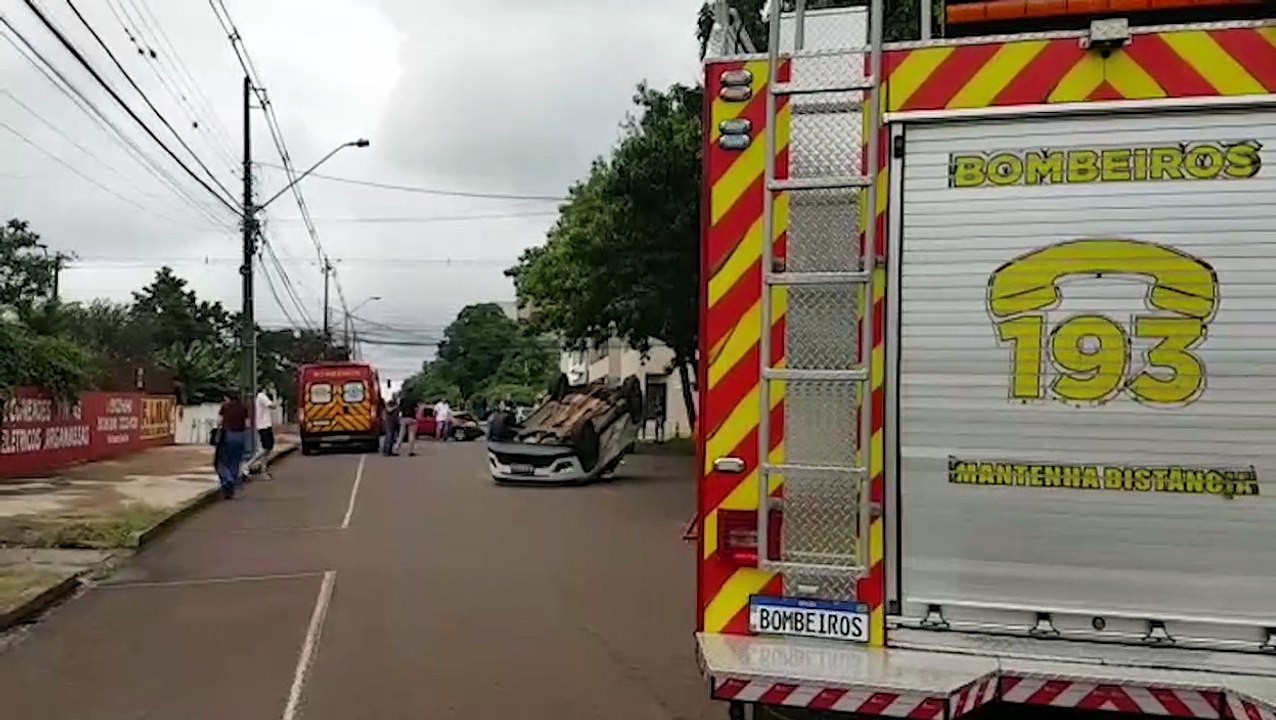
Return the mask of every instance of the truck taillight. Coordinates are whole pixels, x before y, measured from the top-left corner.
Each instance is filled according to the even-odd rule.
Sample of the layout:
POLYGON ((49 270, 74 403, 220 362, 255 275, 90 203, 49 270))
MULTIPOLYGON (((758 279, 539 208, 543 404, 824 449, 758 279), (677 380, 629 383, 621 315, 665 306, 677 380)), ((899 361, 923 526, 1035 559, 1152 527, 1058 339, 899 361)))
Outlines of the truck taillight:
MULTIPOLYGON (((719 510, 717 515, 718 541, 719 553, 735 563, 743 565, 756 565, 758 560, 757 511, 751 510, 719 510)), ((778 560, 780 556, 780 536, 782 524, 782 516, 779 508, 771 508, 768 515, 767 544, 767 558, 773 560, 778 560)))

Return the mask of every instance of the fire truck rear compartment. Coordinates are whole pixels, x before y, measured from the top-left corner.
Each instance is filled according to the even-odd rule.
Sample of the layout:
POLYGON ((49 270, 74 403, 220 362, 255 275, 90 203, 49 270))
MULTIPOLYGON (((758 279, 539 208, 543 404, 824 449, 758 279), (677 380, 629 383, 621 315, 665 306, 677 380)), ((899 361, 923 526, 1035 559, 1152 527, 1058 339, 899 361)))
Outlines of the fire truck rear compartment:
POLYGON ((1256 652, 1272 648, 1276 618, 1276 504, 1266 494, 1276 462, 1275 376, 1265 362, 1276 341, 1276 248, 1269 239, 1276 215, 1276 182, 1270 171, 1239 179, 1198 179, 1167 162, 1180 154, 1224 157, 1230 146, 1276 147, 1276 111, 1262 108, 1201 109, 1188 112, 1124 113, 917 124, 902 129, 904 156, 892 168, 902 180, 891 275, 898 336, 888 338, 888 364, 896 374, 892 402, 897 414, 898 520, 899 611, 913 626, 1256 652), (1202 369, 1196 394, 1175 403, 1140 397, 1140 378, 1166 379, 1172 371, 1149 358, 1155 343, 1136 336, 1135 325, 1184 317, 1158 305, 1157 287, 1184 287, 1193 266, 1213 275, 1202 338, 1191 347, 1202 369), (1118 152, 1128 165, 1120 180, 1079 182, 1063 173, 1036 183, 953 187, 954 166, 968 157, 1048 157, 1049 152, 1118 152), (1098 402, 1069 400, 1068 373, 1058 365, 1066 324, 1097 317, 1127 344, 1123 375, 1098 402), (1137 271, 1121 272, 1112 257, 1079 256, 1039 273, 1044 287, 1057 275, 1050 308, 1002 318, 996 314, 994 278, 1046 249, 1098 241, 1103 252, 1138 252, 1137 271), (1040 317, 1053 341, 1038 369, 1041 398, 1013 399, 1014 344, 997 338, 1009 322, 1040 317), (1137 157, 1145 149, 1167 158, 1162 179, 1139 179, 1137 157))

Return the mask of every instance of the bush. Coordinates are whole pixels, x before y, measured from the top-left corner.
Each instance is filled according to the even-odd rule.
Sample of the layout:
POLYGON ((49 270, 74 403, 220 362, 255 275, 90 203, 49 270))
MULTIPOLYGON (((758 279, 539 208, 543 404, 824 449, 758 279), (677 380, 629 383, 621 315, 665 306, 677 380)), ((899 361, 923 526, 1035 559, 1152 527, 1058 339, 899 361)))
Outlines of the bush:
POLYGON ((7 392, 18 386, 29 386, 41 389, 59 399, 70 399, 92 387, 100 369, 99 359, 84 347, 70 340, 59 337, 36 335, 13 323, 0 322, 0 393, 7 392))

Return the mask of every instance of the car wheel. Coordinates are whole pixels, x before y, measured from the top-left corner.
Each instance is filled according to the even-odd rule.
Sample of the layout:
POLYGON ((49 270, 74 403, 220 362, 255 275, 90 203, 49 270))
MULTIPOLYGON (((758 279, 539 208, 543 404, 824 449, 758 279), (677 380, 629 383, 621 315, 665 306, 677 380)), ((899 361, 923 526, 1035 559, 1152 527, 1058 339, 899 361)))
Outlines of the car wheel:
POLYGON ((457 442, 462 442, 468 440, 467 434, 464 429, 459 427, 453 429, 451 433, 452 439, 457 442))
POLYGON ((303 439, 301 442, 301 451, 304 456, 310 456, 315 454, 316 449, 313 443, 303 439))
POLYGON ((550 396, 553 400, 560 401, 567 395, 570 387, 570 382, 565 374, 560 374, 555 380, 551 382, 549 389, 550 396))
POLYGON ((626 404, 626 408, 631 420, 636 423, 641 422, 644 414, 643 392, 640 379, 631 375, 624 380, 621 391, 626 404))
POLYGON ((587 473, 593 470, 599 460, 599 437, 592 421, 587 419, 579 423, 572 431, 572 446, 580 461, 583 470, 587 473))

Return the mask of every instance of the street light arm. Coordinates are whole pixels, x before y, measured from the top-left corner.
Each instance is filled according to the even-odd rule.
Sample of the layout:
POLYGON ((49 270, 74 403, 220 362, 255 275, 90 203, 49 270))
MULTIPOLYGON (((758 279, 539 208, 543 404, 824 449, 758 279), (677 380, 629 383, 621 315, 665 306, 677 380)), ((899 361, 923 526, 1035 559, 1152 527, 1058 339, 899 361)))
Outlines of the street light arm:
POLYGON ((255 210, 262 210, 292 188, 299 182, 317 169, 340 151, 348 147, 366 147, 371 143, 364 138, 339 145, 302 173, 298 175, 280 190, 264 202, 255 206, 255 210))

